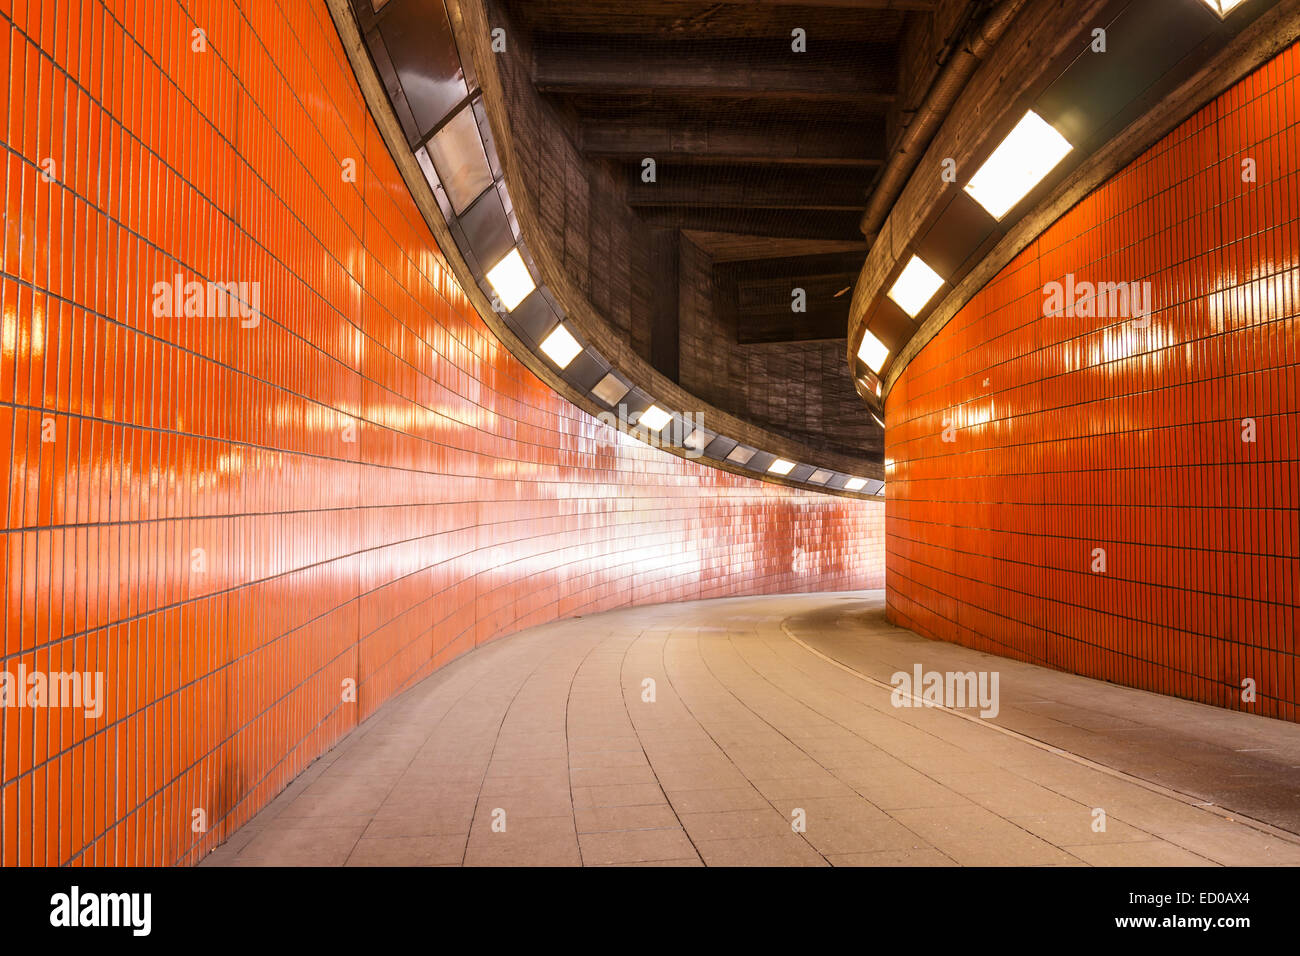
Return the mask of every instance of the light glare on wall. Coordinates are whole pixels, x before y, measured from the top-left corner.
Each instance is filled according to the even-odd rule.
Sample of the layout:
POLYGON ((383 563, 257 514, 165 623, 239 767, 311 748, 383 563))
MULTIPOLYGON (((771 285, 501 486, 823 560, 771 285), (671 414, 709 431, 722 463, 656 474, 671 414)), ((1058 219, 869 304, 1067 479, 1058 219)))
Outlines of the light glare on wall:
POLYGON ((649 408, 642 412, 637 422, 652 431, 658 432, 673 419, 671 414, 652 404, 649 408))
POLYGON ((524 263, 518 249, 515 248, 487 273, 487 278, 506 309, 510 312, 536 288, 535 284, 524 263))
POLYGON ((865 331, 856 356, 874 372, 879 372, 889 354, 889 349, 876 337, 869 331, 865 331))
POLYGON ((768 471, 781 476, 788 475, 795 465, 795 463, 784 459, 778 458, 769 467, 768 471))
POLYGON ((889 298, 896 302, 910 317, 914 317, 923 309, 943 283, 943 279, 918 256, 913 256, 888 293, 889 298))
POLYGON ((582 350, 582 347, 563 324, 559 324, 541 344, 540 349, 561 369, 565 369, 582 350))
POLYGON ((965 190, 992 215, 999 220, 1057 166, 1073 147, 1058 131, 1030 109, 965 186, 965 190))
POLYGON ((849 479, 845 485, 845 489, 851 491, 857 491, 863 488, 866 483, 866 479, 857 477, 854 477, 849 479))

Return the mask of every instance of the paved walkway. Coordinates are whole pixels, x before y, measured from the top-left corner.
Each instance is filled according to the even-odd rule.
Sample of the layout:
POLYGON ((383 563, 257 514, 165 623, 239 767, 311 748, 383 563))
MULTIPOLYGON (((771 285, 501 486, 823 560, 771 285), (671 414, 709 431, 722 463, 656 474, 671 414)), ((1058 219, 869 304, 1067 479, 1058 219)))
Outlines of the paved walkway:
POLYGON ((393 701, 321 759, 205 861, 205 865, 1132 865, 1300 864, 1296 804, 1300 786, 1300 727, 1074 677, 919 638, 883 621, 883 591, 720 600, 617 611, 535 628, 475 650, 393 701), (915 666, 937 671, 999 671, 999 716, 981 719, 978 708, 893 707, 889 674, 915 666))

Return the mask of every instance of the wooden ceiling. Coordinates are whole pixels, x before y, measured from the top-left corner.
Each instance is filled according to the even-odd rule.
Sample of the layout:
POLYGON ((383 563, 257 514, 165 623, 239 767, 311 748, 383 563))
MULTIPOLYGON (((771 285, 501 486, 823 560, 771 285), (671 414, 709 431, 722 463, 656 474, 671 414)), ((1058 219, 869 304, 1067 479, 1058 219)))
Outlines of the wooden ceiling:
POLYGON ((858 227, 873 181, 887 156, 887 116, 898 94, 900 42, 909 17, 934 10, 936 0, 639 0, 501 0, 515 26, 530 35, 533 85, 572 120, 574 143, 591 162, 608 164, 627 184, 627 203, 650 227, 678 230, 714 258, 718 271, 717 306, 742 343, 845 336, 850 296, 833 294, 852 282, 868 248, 858 227), (789 307, 794 286, 807 290, 808 313, 793 314, 789 307), (656 160, 656 182, 642 182, 642 159, 656 160), (792 50, 794 29, 806 31, 806 53, 792 50))

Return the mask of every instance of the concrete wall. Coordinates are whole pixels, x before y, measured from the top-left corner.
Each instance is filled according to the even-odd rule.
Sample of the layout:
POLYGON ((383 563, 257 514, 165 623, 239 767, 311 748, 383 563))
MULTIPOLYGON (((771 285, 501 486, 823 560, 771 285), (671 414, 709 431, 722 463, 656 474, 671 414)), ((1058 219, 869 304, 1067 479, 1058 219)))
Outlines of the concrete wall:
POLYGON ((870 432, 877 430, 854 386, 844 359, 844 339, 738 345, 736 329, 725 324, 713 300, 713 265, 707 254, 688 239, 682 239, 680 257, 680 300, 681 385, 711 404, 789 438, 859 457, 865 456, 870 432))

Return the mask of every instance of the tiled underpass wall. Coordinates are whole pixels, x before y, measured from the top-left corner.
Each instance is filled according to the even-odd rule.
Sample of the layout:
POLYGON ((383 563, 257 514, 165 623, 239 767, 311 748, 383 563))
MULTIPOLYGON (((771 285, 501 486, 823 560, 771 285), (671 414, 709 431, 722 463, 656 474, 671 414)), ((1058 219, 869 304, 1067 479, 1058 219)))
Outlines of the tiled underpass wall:
POLYGON ((883 507, 759 483, 678 459, 613 433, 548 390, 495 341, 455 283, 372 124, 323 2, 309 0, 0 0, 0 70, 9 80, 0 108, 6 214, 0 282, 0 439, 12 445, 3 474, 4 672, 103 672, 102 714, 84 692, 60 699, 84 706, 0 706, 0 861, 9 864, 158 864, 195 861, 251 816, 310 762, 392 695, 478 643, 531 624, 619 606, 725 595, 882 586, 883 507), (187 282, 255 282, 236 291, 259 306, 252 318, 211 316, 231 303, 220 293, 186 316, 187 282))
POLYGON ((1300 564, 1300 139, 1297 128, 1299 47, 1292 47, 1198 112, 1048 229, 957 315, 906 369, 887 399, 888 612, 893 621, 926 635, 1111 681, 1288 720, 1297 719, 1300 564), (1049 315, 1048 283, 1065 285, 1071 273, 1075 282, 1150 282, 1153 312, 1146 327, 1125 316, 1049 315))

